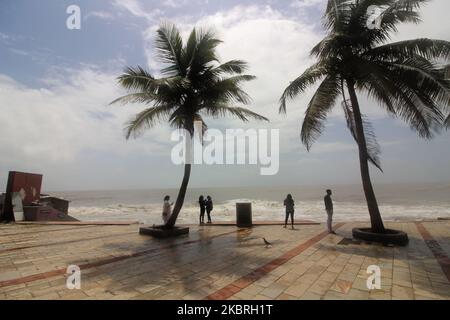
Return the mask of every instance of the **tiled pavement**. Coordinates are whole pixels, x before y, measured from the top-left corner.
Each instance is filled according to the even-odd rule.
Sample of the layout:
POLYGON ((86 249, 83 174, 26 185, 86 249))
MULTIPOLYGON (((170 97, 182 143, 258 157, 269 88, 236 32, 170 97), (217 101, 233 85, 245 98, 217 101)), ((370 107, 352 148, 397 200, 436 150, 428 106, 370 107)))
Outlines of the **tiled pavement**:
POLYGON ((324 233, 324 225, 312 225, 298 226, 293 230, 271 225, 255 227, 251 229, 238 229, 233 226, 191 226, 190 236, 166 240, 158 240, 139 235, 137 225, 106 226, 17 225, 0 225, 0 299, 450 299, 450 263, 450 221, 413 223, 387 223, 388 227, 403 230, 409 234, 410 242, 407 247, 388 247, 376 245, 350 243, 340 244, 341 239, 351 237, 351 229, 366 223, 347 223, 338 225, 337 236, 324 233), (80 290, 69 290, 66 286, 66 267, 72 264, 79 265, 82 271, 80 290), (369 265, 378 265, 381 269, 381 289, 368 290, 366 284, 368 275, 366 271, 369 265), (262 241, 263 236, 273 245, 267 248, 262 241))

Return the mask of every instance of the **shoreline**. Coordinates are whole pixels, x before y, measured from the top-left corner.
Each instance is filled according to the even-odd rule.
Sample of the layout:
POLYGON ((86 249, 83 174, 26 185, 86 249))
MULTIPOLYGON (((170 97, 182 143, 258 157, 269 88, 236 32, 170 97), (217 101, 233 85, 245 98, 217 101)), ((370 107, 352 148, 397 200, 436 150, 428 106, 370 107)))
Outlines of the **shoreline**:
MULTIPOLYGON (((104 226, 113 225, 149 225, 140 221, 118 220, 80 220, 78 221, 30 221, 4 222, 0 223, 0 226, 5 225, 77 225, 81 226, 86 225, 106 225, 104 226)), ((175 225, 195 227, 207 227, 236 226, 236 220, 231 220, 227 221, 219 220, 211 223, 197 224, 199 223, 178 223, 175 225)), ((433 219, 418 219, 392 220, 384 219, 383 221, 387 223, 405 223, 438 222, 443 222, 450 221, 450 217, 438 217, 433 219)), ((253 227, 262 226, 267 226, 284 225, 284 220, 253 220, 253 227)), ((304 220, 294 221, 294 225, 298 226, 303 225, 318 225, 326 223, 325 218, 324 221, 304 220)), ((365 224, 370 223, 370 220, 351 220, 351 221, 340 219, 333 219, 333 222, 342 223, 350 223, 348 222, 365 224)), ((289 221, 287 225, 290 225, 289 221)))

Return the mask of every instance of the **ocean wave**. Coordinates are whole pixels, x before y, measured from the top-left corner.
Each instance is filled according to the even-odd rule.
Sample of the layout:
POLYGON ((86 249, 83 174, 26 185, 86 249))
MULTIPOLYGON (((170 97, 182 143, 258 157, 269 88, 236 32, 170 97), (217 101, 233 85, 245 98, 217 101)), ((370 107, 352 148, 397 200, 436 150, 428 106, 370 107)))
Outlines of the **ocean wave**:
MULTIPOLYGON (((127 220, 138 221, 146 224, 161 223, 162 204, 139 204, 133 205, 115 204, 104 206, 86 206, 74 207, 70 208, 70 214, 80 220, 92 221, 107 220, 127 220)), ((244 199, 233 199, 222 203, 214 204, 214 209, 211 215, 213 220, 220 221, 234 221, 236 217, 236 202, 252 202, 252 216, 254 221, 284 220, 284 208, 281 202, 275 201, 244 199)), ((380 209, 383 218, 387 221, 435 219, 439 217, 450 217, 450 207, 443 205, 416 205, 412 206, 404 205, 381 205, 380 209)), ((369 217, 365 203, 341 202, 334 201, 334 219, 340 221, 368 221, 369 217)), ((296 205, 295 218, 301 220, 309 220, 319 222, 325 221, 326 217, 322 201, 297 201, 296 205)), ((178 219, 178 223, 198 223, 199 209, 197 203, 186 203, 183 208, 178 219)))

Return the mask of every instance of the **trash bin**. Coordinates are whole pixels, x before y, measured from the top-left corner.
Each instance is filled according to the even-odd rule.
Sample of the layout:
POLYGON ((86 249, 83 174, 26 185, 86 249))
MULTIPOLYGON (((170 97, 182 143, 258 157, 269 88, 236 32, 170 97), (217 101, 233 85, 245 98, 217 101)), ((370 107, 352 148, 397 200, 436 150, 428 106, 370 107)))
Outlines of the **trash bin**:
POLYGON ((238 227, 252 227, 252 210, 251 203, 236 203, 236 223, 238 227))

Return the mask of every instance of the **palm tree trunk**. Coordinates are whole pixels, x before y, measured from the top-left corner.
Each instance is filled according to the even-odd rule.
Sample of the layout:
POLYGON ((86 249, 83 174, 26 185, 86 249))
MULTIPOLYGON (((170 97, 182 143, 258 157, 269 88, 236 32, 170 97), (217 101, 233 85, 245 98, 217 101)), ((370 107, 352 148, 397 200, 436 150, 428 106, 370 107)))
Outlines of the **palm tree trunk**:
POLYGON ((174 226, 180 211, 183 205, 190 177, 191 168, 191 164, 190 163, 186 163, 184 169, 184 174, 182 182, 173 211, 169 219, 165 225, 165 228, 173 228, 174 226))
POLYGON ((372 232, 379 233, 384 233, 385 231, 384 225, 381 216, 371 181, 368 162, 367 148, 362 119, 358 101, 356 94, 354 81, 350 80, 346 80, 347 84, 355 120, 355 124, 357 133, 358 147, 359 151, 360 169, 363 187, 369 212, 371 223, 372 232))

